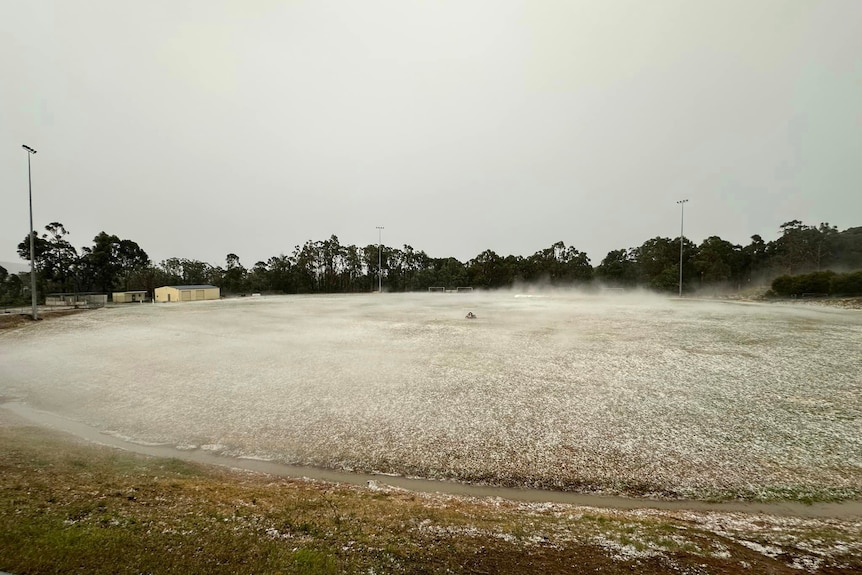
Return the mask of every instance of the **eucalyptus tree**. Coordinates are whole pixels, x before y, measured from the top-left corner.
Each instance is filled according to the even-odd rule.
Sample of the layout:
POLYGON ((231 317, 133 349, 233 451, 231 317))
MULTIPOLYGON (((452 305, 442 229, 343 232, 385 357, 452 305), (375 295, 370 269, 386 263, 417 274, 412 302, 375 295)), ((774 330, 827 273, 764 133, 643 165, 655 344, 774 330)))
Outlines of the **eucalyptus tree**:
POLYGON ((570 284, 574 282, 582 282, 589 281, 592 277, 593 270, 587 255, 572 246, 567 247, 564 242, 558 241, 547 248, 538 251, 528 258, 524 269, 526 281, 544 280, 556 285, 570 284))
POLYGON ((320 272, 319 249, 315 242, 310 240, 305 242, 302 246, 295 246, 292 258, 294 263, 293 270, 294 286, 297 293, 315 293, 319 291, 320 283, 319 278, 320 272))
POLYGON ((369 244, 361 248, 362 261, 368 277, 371 289, 375 289, 378 283, 378 278, 382 273, 382 267, 384 262, 382 254, 385 250, 384 246, 375 244, 369 244))
POLYGON ((321 242, 316 243, 319 255, 320 283, 319 290, 325 292, 334 292, 347 291, 347 282, 344 277, 350 277, 346 272, 345 258, 344 249, 341 245, 337 236, 331 235, 329 239, 321 242))
POLYGON ((768 247, 760 235, 756 234, 750 237, 750 243, 742 248, 746 270, 744 273, 744 279, 746 283, 757 281, 768 272, 768 264, 769 258, 768 247))
POLYGON ((703 241, 698 248, 696 256, 692 259, 697 277, 701 283, 722 283, 735 282, 741 279, 746 267, 744 254, 741 246, 733 244, 716 236, 711 236, 703 241))
POLYGON ((81 249, 83 253, 80 259, 83 275, 88 286, 104 292, 110 292, 117 288, 130 289, 137 286, 132 286, 130 281, 134 274, 145 270, 150 264, 149 258, 145 251, 135 242, 131 240, 121 240, 117 235, 110 235, 103 231, 94 237, 93 246, 81 249))
POLYGON ((218 267, 196 259, 182 259, 183 280, 182 284, 193 285, 199 285, 204 284, 217 285, 222 282, 223 270, 218 267))
POLYGON ((393 247, 382 249, 383 269, 386 269, 387 290, 392 291, 400 292, 405 290, 405 255, 400 249, 393 247))
POLYGON ((823 240, 821 232, 815 227, 803 224, 801 220, 791 220, 779 226, 781 233, 780 237, 769 245, 771 259, 778 269, 787 274, 792 275, 819 269, 823 262, 823 240))
POLYGON ((453 257, 447 258, 432 258, 432 265, 434 272, 434 279, 435 285, 453 289, 453 288, 469 286, 469 278, 466 267, 463 263, 453 257))
POLYGON ((239 257, 233 253, 228 253, 225 259, 226 267, 223 273, 220 287, 227 293, 240 293, 245 291, 245 281, 247 271, 241 263, 239 257))
POLYGON ((834 260, 837 265, 843 268, 853 270, 862 269, 862 227, 853 227, 837 233, 833 241, 834 260))
MULTIPOLYGON (((673 291, 679 287, 679 252, 680 238, 654 237, 633 250, 639 273, 639 284, 648 288, 664 291, 673 291)), ((686 238, 683 242, 684 259, 683 257, 684 285, 689 284, 694 273, 692 260, 696 255, 696 246, 686 238)))
POLYGON ((492 250, 489 249, 482 252, 466 263, 467 270, 471 285, 478 287, 489 288, 496 288, 501 287, 507 283, 507 279, 505 272, 504 259, 492 250))
POLYGON ((17 274, 9 274, 7 269, 0 265, 0 305, 14 305, 19 303, 23 303, 22 283, 17 274))
POLYGON ((425 272, 431 269, 431 258, 422 250, 416 251, 412 246, 405 244, 403 248, 405 267, 407 276, 405 282, 405 289, 410 291, 425 290, 431 286, 423 280, 425 272))
POLYGON ((610 251, 605 257, 595 271, 595 276, 603 282, 610 286, 619 287, 633 287, 637 284, 638 278, 638 265, 634 249, 620 249, 610 251))
POLYGON ((184 267, 181 259, 174 257, 162 261, 156 266, 159 283, 163 285, 174 285, 183 284, 184 267))
POLYGON ((356 245, 351 245, 343 248, 344 267, 345 266, 344 272, 347 278, 348 291, 370 291, 371 283, 368 279, 365 274, 361 250, 356 245))
MULTIPOLYGON (((133 278, 147 269, 150 265, 150 260, 145 251, 134 241, 107 234, 103 231, 94 237, 92 247, 84 247, 79 257, 77 250, 65 239, 69 233, 63 224, 55 221, 45 227, 48 233, 34 239, 34 258, 37 262, 37 271, 42 277, 43 286, 55 291, 64 291, 96 289, 106 292, 119 288, 129 289, 133 278)), ((29 236, 18 247, 18 251, 22 258, 29 259, 29 236)))
POLYGON ((272 290, 270 279, 270 271, 266 262, 262 261, 258 261, 247 273, 246 278, 246 284, 250 291, 256 293, 268 292, 272 290))
MULTIPOLYGON (((77 251, 65 237, 70 233, 61 222, 53 222, 45 226, 46 233, 40 236, 34 231, 35 266, 37 274, 37 280, 40 285, 40 293, 72 291, 78 288, 78 279, 79 255, 77 251)), ((29 235, 17 246, 19 256, 26 260, 30 260, 30 244, 29 235)))
POLYGON ((294 265, 290 257, 280 253, 280 255, 269 258, 267 265, 269 276, 270 289, 284 293, 292 293, 295 291, 293 282, 292 271, 294 265))

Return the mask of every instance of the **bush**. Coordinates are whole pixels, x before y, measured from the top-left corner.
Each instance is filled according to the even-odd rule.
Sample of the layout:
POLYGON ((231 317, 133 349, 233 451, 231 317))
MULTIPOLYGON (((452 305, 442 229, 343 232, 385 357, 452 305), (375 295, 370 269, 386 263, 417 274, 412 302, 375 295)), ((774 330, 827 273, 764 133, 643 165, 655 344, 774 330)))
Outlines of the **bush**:
POLYGON ((835 272, 831 271, 822 271, 801 275, 796 277, 796 291, 797 295, 810 294, 821 294, 825 295, 830 293, 830 285, 832 278, 836 276, 835 272))
POLYGON ((798 294, 796 287, 796 280, 794 276, 784 275, 774 279, 771 286, 771 291, 780 296, 787 297, 798 294))
POLYGON ((773 292, 779 296, 788 297, 808 294, 829 295, 843 295, 847 296, 862 295, 862 270, 844 274, 838 274, 830 270, 794 276, 786 275, 780 276, 774 279, 771 287, 773 292))
POLYGON ((854 296, 862 295, 862 269, 854 272, 846 274, 837 274, 832 278, 830 286, 830 293, 835 295, 854 296))

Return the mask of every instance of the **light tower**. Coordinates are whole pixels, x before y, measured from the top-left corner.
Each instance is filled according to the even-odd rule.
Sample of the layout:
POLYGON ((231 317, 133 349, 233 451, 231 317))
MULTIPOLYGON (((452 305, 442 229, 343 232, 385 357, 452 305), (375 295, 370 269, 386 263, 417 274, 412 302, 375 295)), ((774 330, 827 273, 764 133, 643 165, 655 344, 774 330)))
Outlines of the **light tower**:
POLYGON ((378 292, 382 293, 382 250, 381 246, 383 226, 376 226, 376 229, 378 229, 378 292))
POLYGON ((681 206, 681 221, 680 244, 680 252, 679 275, 679 297, 682 297, 683 281, 683 242, 684 234, 683 230, 684 216, 684 204, 688 202, 688 199, 686 199, 675 202, 681 206))
POLYGON ((31 156, 37 153, 36 150, 26 145, 21 146, 28 152, 28 177, 29 199, 30 238, 30 253, 31 267, 30 271, 32 304, 32 312, 33 320, 37 320, 37 296, 36 287, 35 264, 35 247, 33 219, 32 197, 31 156))

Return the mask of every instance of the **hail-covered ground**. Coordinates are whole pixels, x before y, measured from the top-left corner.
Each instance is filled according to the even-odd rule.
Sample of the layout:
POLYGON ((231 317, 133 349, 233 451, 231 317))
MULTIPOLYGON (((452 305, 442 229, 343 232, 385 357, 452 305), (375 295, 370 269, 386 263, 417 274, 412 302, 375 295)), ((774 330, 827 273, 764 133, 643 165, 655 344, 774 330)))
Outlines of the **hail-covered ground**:
POLYGON ((244 298, 184 304, 131 304, 58 319, 0 333, 0 394, 134 440, 292 463, 503 485, 685 498, 826 499, 860 498, 862 488, 862 312, 762 304, 692 301, 646 296, 500 292, 479 294, 402 294, 244 298))

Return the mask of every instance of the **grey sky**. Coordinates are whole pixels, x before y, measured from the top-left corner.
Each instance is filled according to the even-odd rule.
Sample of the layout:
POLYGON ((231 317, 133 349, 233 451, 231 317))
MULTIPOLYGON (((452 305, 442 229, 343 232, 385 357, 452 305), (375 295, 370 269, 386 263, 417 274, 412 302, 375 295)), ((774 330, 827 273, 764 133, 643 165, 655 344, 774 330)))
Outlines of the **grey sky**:
POLYGON ((679 199, 686 198, 686 236, 698 242, 713 234, 743 245, 756 232, 771 240, 785 220, 828 221, 841 229, 862 224, 862 3, 858 1, 504 1, 324 0, 284 2, 150 1, 4 1, 0 5, 0 261, 17 261, 16 246, 28 231, 26 143, 39 151, 33 159, 35 224, 63 221, 78 249, 103 230, 138 242, 156 262, 175 255, 220 264, 234 251, 246 266, 334 233, 344 244, 376 244, 379 224, 386 245, 410 244, 434 257, 454 256, 464 261, 489 248, 502 255, 529 255, 559 240, 587 252, 595 266, 611 250, 679 233, 679 199))

